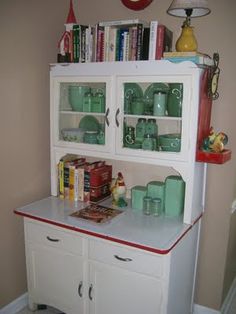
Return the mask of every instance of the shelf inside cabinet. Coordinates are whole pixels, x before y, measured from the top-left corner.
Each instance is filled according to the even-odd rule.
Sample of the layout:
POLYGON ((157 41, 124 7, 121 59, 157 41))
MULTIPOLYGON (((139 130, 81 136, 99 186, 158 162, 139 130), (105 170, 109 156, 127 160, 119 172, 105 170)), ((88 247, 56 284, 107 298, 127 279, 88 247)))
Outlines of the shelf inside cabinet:
POLYGON ((151 119, 166 120, 171 121, 171 120, 176 121, 181 121, 182 119, 182 117, 165 116, 161 116, 145 115, 140 115, 128 114, 124 114, 124 117, 131 118, 136 118, 136 119, 140 118, 151 119))
POLYGON ((201 162, 217 164, 223 164, 231 159, 231 150, 223 150, 223 151, 219 153, 213 152, 207 152, 199 150, 196 153, 196 161, 201 162))
POLYGON ((61 110, 60 113, 61 114, 77 115, 89 115, 104 116, 105 114, 106 113, 91 112, 82 112, 67 110, 61 110))

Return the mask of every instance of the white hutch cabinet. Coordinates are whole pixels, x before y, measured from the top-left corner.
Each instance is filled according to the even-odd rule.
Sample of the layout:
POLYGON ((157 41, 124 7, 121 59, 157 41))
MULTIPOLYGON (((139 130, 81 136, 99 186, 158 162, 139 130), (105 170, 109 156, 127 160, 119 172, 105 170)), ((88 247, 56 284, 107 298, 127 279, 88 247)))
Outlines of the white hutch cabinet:
POLYGON ((50 76, 51 84, 51 197, 17 209, 15 213, 24 217, 29 301, 29 305, 33 309, 39 304, 51 305, 68 314, 188 314, 192 312, 200 220, 204 205, 205 165, 195 161, 197 141, 200 87, 204 70, 189 62, 173 64, 167 61, 140 61, 134 62, 96 63, 82 64, 56 64, 51 66, 50 76), (71 213, 83 207, 84 203, 67 201, 58 199, 58 188, 57 165, 61 157, 68 153, 73 153, 88 157, 138 163, 143 167, 147 164, 165 169, 173 168, 185 180, 185 196, 183 216, 174 218, 162 217, 147 217, 129 207, 118 217, 113 219, 110 223, 99 226, 70 217, 71 213), (180 137, 180 149, 176 151, 168 151, 159 149, 147 150, 140 146, 128 145, 124 140, 128 127, 135 128, 138 119, 150 119, 158 125, 158 134, 178 133, 180 137), (174 82, 182 85, 182 113, 178 116, 155 116, 148 106, 153 100, 153 95, 155 91, 168 89, 174 82), (101 106, 94 110, 89 107, 92 95, 86 94, 87 100, 86 107, 78 111, 72 110, 70 100, 73 89, 98 93, 103 97, 101 106), (102 131, 102 143, 93 137, 92 142, 65 134, 68 129, 82 127, 93 133, 102 131), (144 99, 146 108, 142 114, 131 112, 129 95, 144 99))
POLYGON ((183 221, 190 224, 203 212, 202 197, 202 190, 204 179, 204 164, 195 162, 198 124, 198 114, 201 77, 204 71, 192 63, 188 62, 172 64, 168 61, 140 61, 138 62, 125 62, 51 65, 51 145, 52 195, 57 195, 57 164, 60 158, 67 153, 75 153, 86 156, 92 156, 98 158, 112 159, 171 167, 175 169, 183 178, 186 183, 185 204, 183 221), (157 90, 168 88, 170 83, 183 83, 182 113, 180 117, 144 115, 134 115, 126 111, 126 103, 129 90, 137 96, 142 95, 146 102, 152 101, 153 93, 157 90), (151 151, 124 146, 124 128, 128 125, 135 127, 140 117, 155 119, 158 126, 158 134, 178 133, 181 137, 181 147, 179 152, 151 151), (103 89, 105 97, 105 113, 83 112, 72 111, 67 99, 70 85, 88 86, 93 90, 103 89), (105 136, 105 145, 70 142, 62 138, 62 131, 66 128, 75 128, 88 123, 89 130, 96 128, 96 120, 104 128, 105 136))

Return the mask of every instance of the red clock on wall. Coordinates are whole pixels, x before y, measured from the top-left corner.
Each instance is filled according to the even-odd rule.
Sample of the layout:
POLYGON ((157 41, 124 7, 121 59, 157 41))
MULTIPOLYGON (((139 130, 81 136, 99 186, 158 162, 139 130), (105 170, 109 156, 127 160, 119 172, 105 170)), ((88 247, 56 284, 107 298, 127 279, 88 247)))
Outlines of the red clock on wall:
POLYGON ((142 10, 148 6, 153 0, 121 0, 123 4, 127 7, 132 10, 142 10))

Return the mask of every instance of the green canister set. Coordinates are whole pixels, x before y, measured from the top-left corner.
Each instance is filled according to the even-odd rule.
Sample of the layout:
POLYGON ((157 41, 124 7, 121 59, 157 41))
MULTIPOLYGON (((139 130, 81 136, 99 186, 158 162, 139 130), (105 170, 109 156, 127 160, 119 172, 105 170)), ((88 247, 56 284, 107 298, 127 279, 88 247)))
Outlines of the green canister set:
POLYGON ((168 217, 176 217, 180 216, 183 212, 184 207, 185 189, 185 183, 181 176, 175 175, 171 175, 166 178, 165 182, 159 181, 151 181, 145 186, 138 185, 133 187, 131 190, 131 205, 133 209, 142 212, 146 215, 153 215, 155 216, 164 215, 168 217))
POLYGON ((68 97, 69 103, 73 111, 82 112, 84 112, 105 113, 105 92, 103 88, 91 88, 90 86, 84 85, 70 85, 68 89, 68 97))
POLYGON ((148 86, 144 92, 139 85, 143 84, 131 83, 124 83, 124 114, 130 115, 143 116, 141 117, 137 117, 136 123, 132 122, 130 125, 126 125, 126 116, 125 118, 124 139, 123 143, 124 147, 154 151, 156 150, 161 151, 168 151, 179 152, 181 148, 181 133, 172 133, 159 135, 158 125, 157 122, 159 117, 169 116, 170 117, 182 117, 183 83, 153 83, 148 86), (131 138, 130 132, 134 133, 131 138))
POLYGON ((137 123, 135 127, 131 126, 125 126, 124 146, 126 147, 141 148, 144 150, 157 150, 157 145, 158 127, 156 123, 156 120, 151 118, 149 119, 143 118, 139 118, 137 123))

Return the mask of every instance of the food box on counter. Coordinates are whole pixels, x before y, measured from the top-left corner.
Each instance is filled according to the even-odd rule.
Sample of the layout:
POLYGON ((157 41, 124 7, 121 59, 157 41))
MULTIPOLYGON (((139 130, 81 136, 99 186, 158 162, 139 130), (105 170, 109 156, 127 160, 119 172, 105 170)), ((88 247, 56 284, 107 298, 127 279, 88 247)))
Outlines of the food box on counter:
POLYGON ((111 192, 110 187, 110 183, 107 183, 107 184, 97 187, 90 187, 89 198, 90 196, 90 202, 97 202, 104 199, 105 198, 109 196, 110 196, 111 192))
POLYGON ((111 183, 112 177, 112 166, 110 165, 104 165, 104 166, 90 170, 90 185, 94 187, 97 187, 107 183, 111 183))
POLYGON ((110 187, 110 186, 112 179, 112 166, 110 165, 106 165, 104 161, 98 161, 98 162, 87 164, 84 165, 84 197, 83 201, 87 202, 91 201, 94 202, 99 201, 105 198, 111 194, 110 187))

